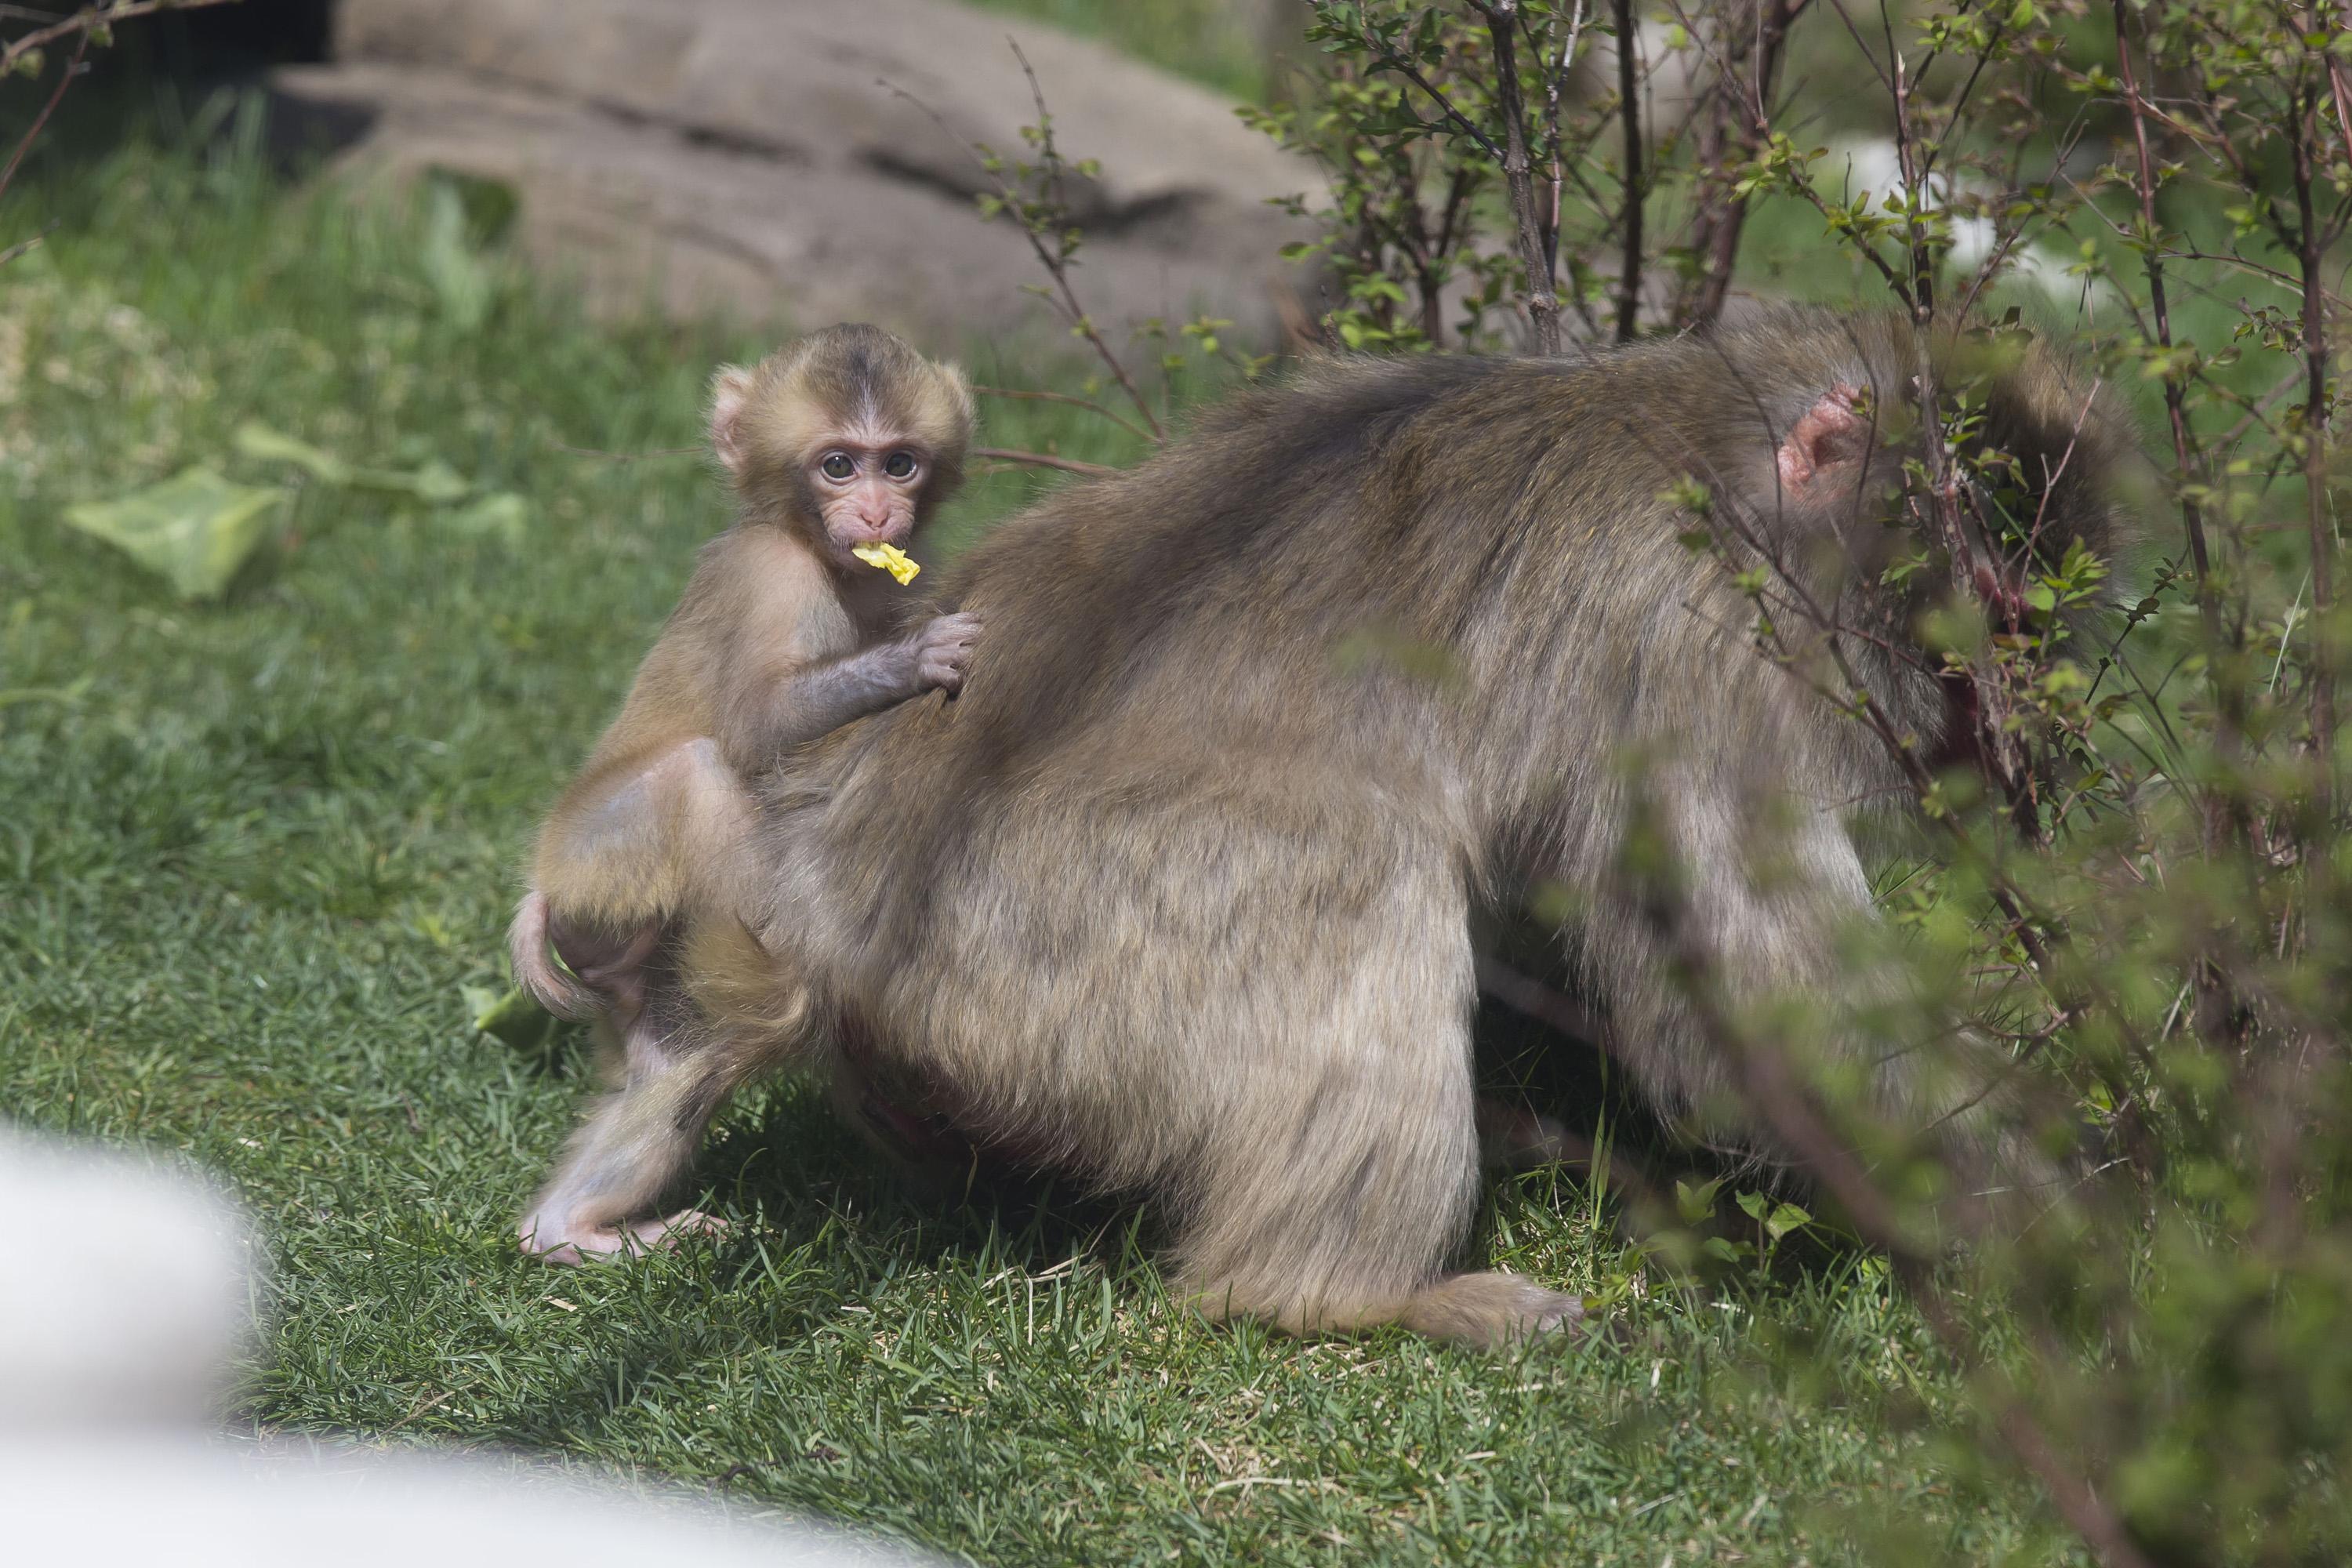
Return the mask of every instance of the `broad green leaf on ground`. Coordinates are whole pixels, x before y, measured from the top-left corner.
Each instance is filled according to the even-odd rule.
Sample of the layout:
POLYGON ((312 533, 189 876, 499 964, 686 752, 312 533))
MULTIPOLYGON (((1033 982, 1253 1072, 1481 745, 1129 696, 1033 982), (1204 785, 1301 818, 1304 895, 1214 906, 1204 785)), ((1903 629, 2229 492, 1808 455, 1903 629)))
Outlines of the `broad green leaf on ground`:
POLYGON ((73 527, 115 545, 141 565, 168 580, 183 598, 214 597, 224 591, 262 541, 285 496, 281 489, 234 484, 208 467, 198 464, 155 486, 110 500, 68 507, 64 519, 73 527))

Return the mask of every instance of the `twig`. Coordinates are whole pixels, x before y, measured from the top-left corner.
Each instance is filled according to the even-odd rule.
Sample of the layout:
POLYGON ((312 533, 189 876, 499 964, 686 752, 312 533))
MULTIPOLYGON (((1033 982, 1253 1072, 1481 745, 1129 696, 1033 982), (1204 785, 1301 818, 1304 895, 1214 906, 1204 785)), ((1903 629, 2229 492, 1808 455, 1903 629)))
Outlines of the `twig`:
MULTIPOLYGON (((1892 43, 1891 27, 1882 3, 1882 18, 1889 29, 1888 49, 1893 87, 1894 130, 1898 165, 1905 194, 1905 219, 1912 288, 1911 307, 1915 324, 1925 330, 1933 320, 1935 294, 1935 266, 1927 229, 1923 220, 1924 205, 1936 198, 1919 165, 1911 104, 1917 79, 1906 73, 1906 63, 1892 43)), ((1933 415, 1932 406, 1924 406, 1922 411, 1933 415)), ((1940 447, 1940 441, 1930 441, 1931 447, 1940 447)))
MULTIPOLYGON (((2150 304, 2158 346, 2169 355, 2172 339, 2155 205, 2154 171, 2147 136, 2145 101, 2138 88, 2126 29, 2127 0, 2113 0, 2118 65, 2131 121, 2137 163, 2136 181, 2141 218, 2144 264, 2150 289, 2150 304)), ((2221 645, 2221 633, 2200 506, 2193 494, 2185 492, 2196 471, 2185 406, 2185 390, 2168 369, 2164 380, 2164 397, 2176 459, 2176 469, 2184 487, 2180 506, 2196 578, 2196 597, 2210 645, 2218 652, 2221 645)))
MULTIPOLYGON (((2168 362, 2163 378, 2163 395, 2174 450, 2179 508, 2194 574, 2193 588, 2216 689, 2216 748, 2232 773, 2242 749, 2244 706, 2242 679, 2222 654, 2229 644, 2221 620, 2200 504, 2196 494, 2196 450, 2187 418, 2185 385, 2168 362)), ((2150 291, 2150 310, 2158 344, 2169 360, 2172 338, 2155 201, 2155 174, 2147 135, 2147 107, 2137 83, 2128 36, 2126 0, 2113 0, 2119 70, 2134 133, 2142 253, 2150 291)), ((2192 964, 2198 1033, 2218 1047, 2237 1032, 2232 1024, 2243 1016, 2242 1004, 2215 952, 2221 933, 2209 931, 2192 964)), ((2225 845, 2243 846, 2249 827, 2242 809, 2221 789, 2200 790, 2199 818, 2205 852, 2210 856, 2225 845)))
POLYGON ((1735 70, 1736 55, 1727 47, 1717 63, 1711 117, 1701 133, 1696 160, 1706 177, 1694 247, 1702 259, 1701 269, 1675 312, 1680 327, 1711 322, 1719 318, 1728 295, 1750 200, 1731 191, 1735 146, 1740 161, 1752 159, 1770 122, 1772 97, 1790 32, 1810 0, 1767 0, 1759 6, 1751 79, 1743 82, 1735 70))
POLYGON ((1486 132, 1465 115, 1441 87, 1433 82, 1409 60, 1383 47, 1367 27, 1360 35, 1360 40, 1381 68, 1398 73, 1422 90, 1439 110, 1499 165, 1506 160, 1506 153, 1486 132))
POLYGON ((121 4, 91 5, 50 26, 19 37, 0 48, 0 76, 5 76, 24 55, 65 37, 79 34, 85 38, 92 28, 112 26, 117 23, 164 12, 192 10, 237 2, 234 0, 128 0, 121 4))
POLYGON ((1556 356, 1560 347, 1558 292, 1549 267, 1554 247, 1547 241, 1534 188, 1524 105, 1516 52, 1517 0, 1476 0, 1495 50, 1494 83, 1505 131, 1505 152, 1501 162, 1513 214, 1520 260, 1527 272, 1527 302, 1536 353, 1556 356))
POLYGON ((1630 0, 1612 0, 1615 20, 1621 118, 1623 129, 1624 158, 1621 268, 1615 337, 1621 342, 1633 340, 1639 306, 1643 248, 1643 202, 1641 131, 1634 52, 1636 34, 1630 0))
MULTIPOLYGON (((1118 355, 1109 348, 1079 301, 1069 278, 1066 258, 1047 247, 1034 223, 1023 220, 1019 195, 924 100, 882 78, 877 83, 922 113, 969 156, 995 186, 1055 288, 1055 301, 1068 319, 1072 331, 1086 341, 1110 373, 1139 416, 1155 441, 1165 440, 1164 429, 1118 355)), ((1051 161, 1059 155, 1053 151, 1045 100, 1035 73, 1016 41, 1007 40, 1027 79, 1040 120, 1045 156, 1051 161)))
MULTIPOLYGON (((2302 348, 2307 380, 2303 439, 2314 626, 2326 627, 2332 613, 2332 564, 2336 544, 2327 512, 2327 467, 2329 440, 2328 359, 2326 309, 2321 280, 2325 245, 2315 216, 2313 189, 2317 174, 2308 131, 2307 103, 2297 95, 2288 118, 2289 142, 2298 216, 2295 247, 2301 269, 2302 348)), ((2313 637, 2310 655, 2310 716, 2318 776, 2318 814, 2323 843, 2332 837, 2336 813, 2335 711, 2335 670, 2326 636, 2313 637)))
POLYGON ((0 267, 4 267, 23 255, 39 247, 49 234, 58 226, 58 220, 53 220, 37 233, 0 250, 0 267))
POLYGON ((1479 955, 1474 963, 1478 989, 1518 1013, 1565 1034, 1605 1048, 1608 1036, 1601 1019, 1559 991, 1488 956, 1479 955))
POLYGON ((570 455, 620 461, 635 461, 679 456, 700 456, 708 449, 700 447, 654 449, 639 452, 623 452, 578 447, 559 441, 550 441, 553 448, 570 455))
POLYGON ((1049 455, 1008 448, 976 447, 971 449, 971 456, 982 458, 1060 470, 1092 478, 1111 477, 1125 471, 1116 468, 1049 455))
POLYGON ((43 130, 75 78, 89 47, 89 35, 85 31, 79 38, 73 54, 65 66, 52 92, 13 151, 5 167, 0 167, 0 195, 5 195, 29 150, 43 130))
POLYGON ((1108 407, 1087 398, 1051 391, 975 385, 972 390, 980 395, 1015 400, 1046 402, 1078 407, 1117 425, 1139 437, 1150 439, 1150 433, 1108 407))
POLYGON ((1781 1052, 1752 1043, 1732 1022, 1717 999, 1713 956, 1696 937, 1688 912, 1662 882, 1644 899, 1645 910, 1666 944, 1696 1019, 1716 1047, 1740 1068, 1751 1102, 1786 1145, 1812 1171, 1865 1241, 1882 1251, 1947 1352, 1987 1384, 1996 1425, 2015 1458, 2042 1484, 2059 1512, 2110 1568, 2153 1568, 2120 1519, 2059 1456, 2053 1442, 2006 1378, 1984 1363, 1935 1276, 1933 1258, 1915 1241, 1863 1163, 1831 1127, 1793 1077, 1781 1052))
POLYGON ((1544 133, 1549 175, 1549 206, 1545 263, 1547 277, 1556 276, 1565 173, 1563 139, 1560 128, 1563 89, 1571 68, 1587 16, 1586 0, 1574 0, 1566 38, 1556 60, 1545 71, 1544 133))
MULTIPOLYGON (((2339 129, 2348 159, 2352 159, 2352 86, 2348 86, 2343 60, 2331 51, 2326 55, 2327 71, 2339 129)), ((2315 29, 2324 35, 2331 30, 2315 15, 2313 24, 2315 29)), ((2344 20, 2340 17, 2336 32, 2343 31, 2344 20)))
MULTIPOLYGON (((1024 225, 1034 250, 1053 277, 1074 325, 1096 351, 1142 417, 1155 440, 1165 440, 1164 429, 1130 378, 1123 363, 1108 347, 1080 304, 1070 280, 1066 258, 1050 253, 1033 226, 1024 225)), ((1039 79, 1017 40, 1006 40, 1019 63, 1029 86, 1039 121, 1044 156, 1052 163, 1059 158, 1054 149, 1048 112, 1039 79)))

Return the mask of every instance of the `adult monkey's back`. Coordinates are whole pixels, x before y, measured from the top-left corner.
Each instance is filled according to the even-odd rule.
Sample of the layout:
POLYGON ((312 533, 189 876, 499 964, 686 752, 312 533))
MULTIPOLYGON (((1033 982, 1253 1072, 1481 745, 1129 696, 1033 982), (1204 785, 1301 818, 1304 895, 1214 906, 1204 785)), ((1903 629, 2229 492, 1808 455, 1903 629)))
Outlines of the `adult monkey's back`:
MULTIPOLYGON (((750 974, 712 964, 705 994, 750 1014, 848 1019, 840 1032, 747 1027, 636 1092, 672 1108, 656 1157, 682 1160, 710 1104, 755 1068, 853 1041, 846 1068, 979 1138, 1170 1202, 1179 1286, 1212 1311, 1252 1312, 1300 1331, 1384 1322, 1482 1342, 1574 1316, 1574 1300, 1507 1274, 1445 1272, 1474 1213, 1477 1176, 1470 1051, 1473 909, 1548 877, 1580 898, 1569 951, 1612 1020, 1616 1048, 1668 1109, 1717 1119, 1729 1076, 1667 975, 1662 932, 1617 873, 1630 800, 1616 764, 1628 747, 1652 754, 1642 789, 1686 868, 1684 917, 1734 999, 1838 982, 1832 929, 1868 907, 1864 868, 1834 806, 1900 797, 1905 779, 1865 733, 1757 656, 1729 574, 1679 542, 1692 522, 1664 494, 1685 474, 1711 486, 1718 518, 1736 510, 1874 636, 1907 636, 1908 609, 1877 586, 1904 452, 1880 432, 1901 424, 1915 351, 1899 322, 1809 314, 1580 359, 1337 361, 1233 404, 1183 444, 1128 476, 1062 492, 975 548, 951 586, 992 628, 960 700, 909 703, 814 746, 772 780, 766 842, 775 898, 752 921, 774 962, 750 974)), ((1997 375, 1990 436, 2052 485, 2044 545, 2107 544, 2106 473, 2120 437, 2044 354, 1997 375)), ((1948 700, 1933 676, 1852 637, 1844 648, 1898 721, 1932 747, 1948 728, 1948 700)), ((1898 1061, 1878 1067, 1884 1100, 1931 1118, 1958 1100, 1898 1061)))

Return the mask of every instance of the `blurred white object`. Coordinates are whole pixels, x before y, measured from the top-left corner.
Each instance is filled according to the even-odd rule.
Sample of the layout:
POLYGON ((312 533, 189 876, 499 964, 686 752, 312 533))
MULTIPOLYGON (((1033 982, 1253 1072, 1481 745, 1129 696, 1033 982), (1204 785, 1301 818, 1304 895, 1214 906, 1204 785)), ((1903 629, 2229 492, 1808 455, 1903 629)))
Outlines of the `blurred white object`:
POLYGON ((0 1439, 0 1510, 5 1510, 6 1560, 40 1568, 455 1568, 560 1561, 569 1568, 646 1568, 680 1563, 709 1568, 827 1568, 916 1563, 908 1553, 798 1526, 788 1529, 730 1522, 707 1504, 648 1501, 569 1478, 521 1480, 478 1459, 419 1453, 324 1449, 309 1456, 249 1456, 193 1437, 139 1432, 102 1439, 86 1432, 67 1442, 0 1439))
POLYGON ((197 1426, 223 1387, 249 1317, 247 1232, 233 1206, 190 1178, 167 1172, 155 1162, 29 1136, 0 1125, 0 1210, 8 1215, 8 1237, 0 1282, 0 1441, 13 1431, 145 1425, 197 1426))
POLYGON ((0 1287, 0 1558, 42 1568, 310 1568, 324 1561, 352 1568, 510 1564, 559 1555, 570 1568, 692 1563, 698 1568, 817 1568, 919 1563, 914 1553, 808 1525, 740 1522, 701 1498, 647 1496, 525 1461, 283 1440, 262 1449, 210 1436, 207 1408, 226 1388, 251 1319, 253 1241, 245 1221, 224 1197, 160 1163, 0 1128, 0 1207, 11 1219, 0 1287))

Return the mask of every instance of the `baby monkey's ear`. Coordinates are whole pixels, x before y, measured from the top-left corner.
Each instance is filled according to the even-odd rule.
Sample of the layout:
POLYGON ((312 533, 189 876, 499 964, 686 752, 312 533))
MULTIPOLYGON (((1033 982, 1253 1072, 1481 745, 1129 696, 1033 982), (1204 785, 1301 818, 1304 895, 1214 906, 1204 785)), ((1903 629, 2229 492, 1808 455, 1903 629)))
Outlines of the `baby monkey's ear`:
POLYGON ((753 384, 753 373, 740 366, 721 366, 712 379, 709 431, 713 449, 732 476, 740 479, 746 461, 741 424, 753 384))
POLYGON ((1832 386, 1796 423, 1776 448, 1776 465, 1782 492, 1789 500, 1811 502, 1849 490, 1863 472, 1876 429, 1862 389, 1842 382, 1832 386))

